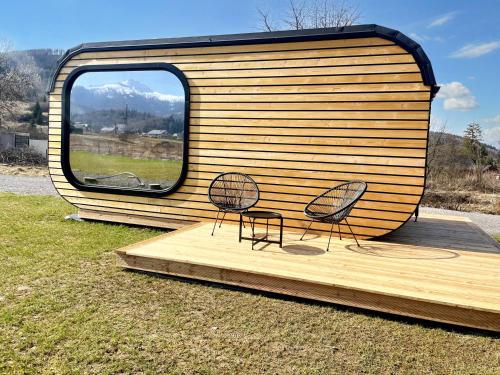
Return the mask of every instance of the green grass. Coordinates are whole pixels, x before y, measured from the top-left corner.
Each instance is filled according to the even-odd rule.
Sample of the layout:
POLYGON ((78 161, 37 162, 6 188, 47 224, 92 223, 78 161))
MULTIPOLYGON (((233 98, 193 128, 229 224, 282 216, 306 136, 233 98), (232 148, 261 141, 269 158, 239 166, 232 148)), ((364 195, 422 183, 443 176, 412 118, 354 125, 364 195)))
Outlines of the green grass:
POLYGON ((347 374, 500 374, 500 339, 473 331, 454 331, 448 327, 427 325, 420 322, 399 320, 326 305, 274 298, 268 296, 121 270, 117 267, 113 249, 156 235, 157 231, 105 224, 68 222, 62 218, 75 210, 59 198, 0 194, 0 373, 64 374, 69 373, 194 373, 211 374, 260 373, 347 374))
POLYGON ((116 155, 107 155, 94 153, 86 151, 72 151, 70 154, 70 163, 73 170, 78 171, 91 176, 100 175, 111 175, 127 171, 135 174, 148 181, 176 181, 179 177, 182 166, 182 161, 172 160, 144 159, 136 159, 131 157, 116 155))

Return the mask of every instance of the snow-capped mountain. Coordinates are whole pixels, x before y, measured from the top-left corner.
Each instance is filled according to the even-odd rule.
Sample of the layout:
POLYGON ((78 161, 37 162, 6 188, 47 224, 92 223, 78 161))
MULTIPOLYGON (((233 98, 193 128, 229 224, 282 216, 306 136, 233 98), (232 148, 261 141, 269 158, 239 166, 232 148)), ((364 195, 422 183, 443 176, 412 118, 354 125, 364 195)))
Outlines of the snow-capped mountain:
POLYGON ((106 109, 124 109, 126 105, 130 110, 136 110, 140 112, 146 112, 156 116, 182 115, 184 110, 184 97, 180 96, 170 95, 154 91, 146 85, 133 79, 120 82, 86 87, 77 85, 72 88, 71 97, 72 113, 82 113, 106 109))

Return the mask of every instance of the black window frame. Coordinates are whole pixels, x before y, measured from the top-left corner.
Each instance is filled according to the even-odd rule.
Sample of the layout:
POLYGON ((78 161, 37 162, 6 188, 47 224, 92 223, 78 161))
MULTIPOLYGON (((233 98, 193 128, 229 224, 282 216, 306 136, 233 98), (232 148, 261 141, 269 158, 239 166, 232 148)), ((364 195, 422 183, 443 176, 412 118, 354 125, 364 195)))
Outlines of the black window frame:
POLYGON ((81 66, 71 71, 65 80, 62 88, 61 141, 61 164, 63 173, 70 184, 79 190, 104 193, 141 196, 150 197, 158 197, 170 194, 176 191, 182 184, 186 177, 188 168, 189 143, 190 93, 188 81, 183 72, 171 64, 165 63, 138 63, 136 64, 121 64, 89 65, 81 66), (71 170, 70 162, 69 158, 70 154, 70 101, 71 91, 76 80, 80 76, 85 73, 92 72, 135 71, 165 71, 174 74, 179 80, 183 86, 185 95, 184 110, 183 155, 183 159, 181 171, 179 177, 175 183, 167 189, 157 190, 138 188, 117 187, 104 185, 91 185, 85 184, 78 180, 71 170))

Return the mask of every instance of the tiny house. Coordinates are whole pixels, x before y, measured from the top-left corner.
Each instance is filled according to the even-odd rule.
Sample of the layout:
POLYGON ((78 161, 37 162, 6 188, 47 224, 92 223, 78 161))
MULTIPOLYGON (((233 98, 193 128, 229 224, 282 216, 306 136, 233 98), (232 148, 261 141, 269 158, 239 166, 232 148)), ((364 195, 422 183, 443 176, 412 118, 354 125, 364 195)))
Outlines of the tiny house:
MULTIPOLYGON (((49 139, 49 167, 52 180, 60 195, 77 207, 82 218, 176 229, 194 222, 215 220, 216 209, 207 199, 207 188, 214 177, 223 172, 234 171, 249 174, 258 183, 261 193, 257 208, 276 210, 283 214, 286 231, 302 231, 309 221, 303 214, 304 206, 317 194, 344 181, 361 180, 367 183, 367 191, 351 212, 349 221, 355 233, 362 238, 379 237, 398 228, 410 218, 418 206, 424 191, 431 102, 438 89, 429 59, 419 45, 398 31, 375 25, 362 25, 341 28, 83 44, 67 51, 59 63, 50 86, 49 139), (81 123, 86 124, 85 132, 78 131, 81 123), (162 136, 148 136, 159 132, 162 136)), ((318 224, 317 230, 328 232, 330 226, 318 224)), ((227 219, 237 222, 238 217, 228 215, 227 219)))

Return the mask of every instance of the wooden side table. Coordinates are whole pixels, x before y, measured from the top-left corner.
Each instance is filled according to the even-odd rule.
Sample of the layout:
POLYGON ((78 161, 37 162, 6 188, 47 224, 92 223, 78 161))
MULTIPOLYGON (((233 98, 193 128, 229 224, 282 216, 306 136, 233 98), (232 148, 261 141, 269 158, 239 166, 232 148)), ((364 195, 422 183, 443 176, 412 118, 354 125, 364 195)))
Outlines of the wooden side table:
POLYGON ((252 250, 254 249, 254 245, 260 242, 273 243, 279 244, 280 248, 282 248, 283 236, 283 218, 280 213, 271 211, 256 210, 254 211, 247 211, 240 214, 239 231, 239 243, 243 239, 252 241, 252 250), (269 219, 280 219, 280 237, 279 241, 275 240, 269 240, 268 235, 269 219), (255 221, 258 219, 266 219, 266 235, 261 238, 255 238, 255 221), (252 237, 244 237, 242 234, 243 217, 249 218, 251 225, 252 233, 252 237))

